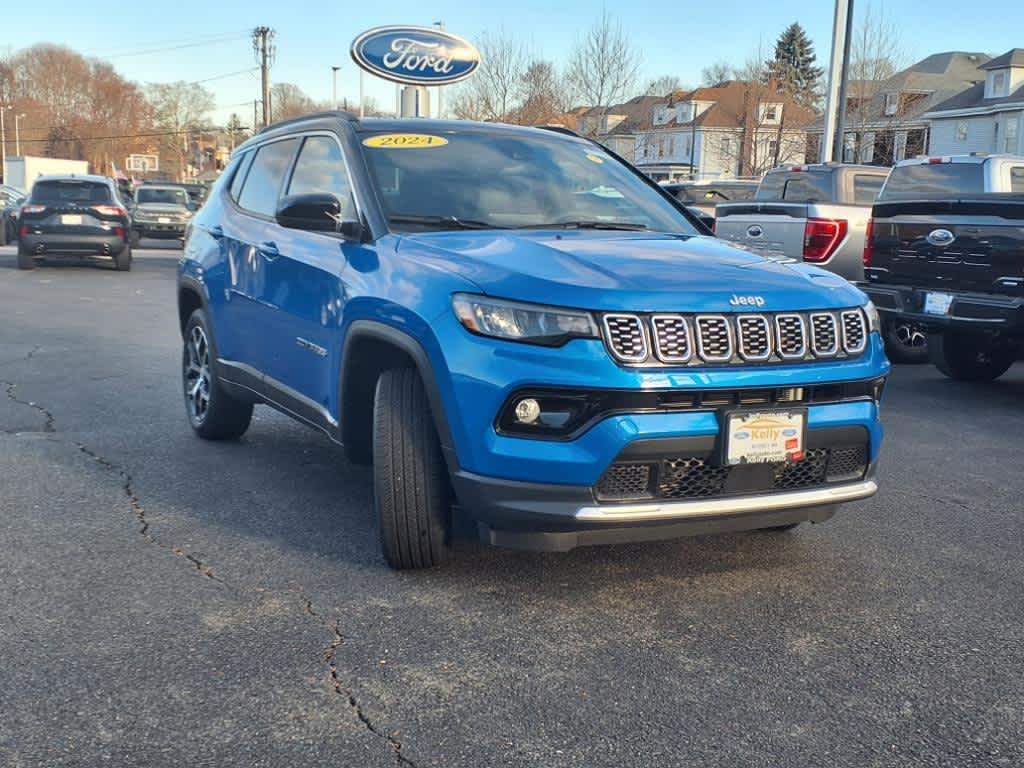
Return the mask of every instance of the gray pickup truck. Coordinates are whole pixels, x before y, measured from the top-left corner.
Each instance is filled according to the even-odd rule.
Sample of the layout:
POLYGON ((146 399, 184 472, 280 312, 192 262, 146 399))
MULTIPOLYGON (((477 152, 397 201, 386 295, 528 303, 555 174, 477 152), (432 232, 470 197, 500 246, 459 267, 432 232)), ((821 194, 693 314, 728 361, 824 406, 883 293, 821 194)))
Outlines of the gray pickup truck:
POLYGON ((786 166, 767 172, 751 201, 720 203, 716 209, 715 235, 770 257, 802 260, 823 267, 852 281, 863 279, 862 258, 864 235, 872 206, 889 170, 875 166, 828 164, 786 166))

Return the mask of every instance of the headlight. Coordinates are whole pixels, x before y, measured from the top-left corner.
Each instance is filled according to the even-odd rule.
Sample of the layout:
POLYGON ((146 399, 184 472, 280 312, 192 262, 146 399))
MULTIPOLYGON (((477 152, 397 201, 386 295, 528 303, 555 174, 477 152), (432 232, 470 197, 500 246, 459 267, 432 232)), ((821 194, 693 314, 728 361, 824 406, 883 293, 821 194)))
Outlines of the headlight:
POLYGON ((452 301, 453 309, 460 323, 471 332, 480 335, 552 347, 560 346, 572 338, 599 338, 599 332, 595 322, 588 312, 515 302, 466 294, 455 294, 452 301))
POLYGON ((869 332, 880 332, 881 328, 881 322, 879 313, 873 302, 869 300, 862 308, 864 311, 867 318, 869 332))

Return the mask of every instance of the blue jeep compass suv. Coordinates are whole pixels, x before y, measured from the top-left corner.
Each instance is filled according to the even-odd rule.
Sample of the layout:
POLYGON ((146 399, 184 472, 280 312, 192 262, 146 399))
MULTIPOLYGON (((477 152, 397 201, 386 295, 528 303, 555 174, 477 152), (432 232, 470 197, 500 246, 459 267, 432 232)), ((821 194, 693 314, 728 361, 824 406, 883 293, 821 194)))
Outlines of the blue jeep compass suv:
POLYGON ((436 565, 448 555, 454 510, 474 521, 483 539, 498 545, 554 550, 595 543, 754 529, 780 530, 830 517, 837 504, 874 494, 873 470, 882 438, 877 410, 888 368, 874 310, 863 294, 840 278, 812 266, 768 260, 715 240, 668 195, 602 146, 561 131, 464 122, 364 119, 332 111, 271 126, 240 147, 187 234, 178 287, 185 401, 191 427, 205 439, 237 438, 248 428, 254 404, 265 403, 328 434, 354 462, 373 463, 377 514, 384 556, 394 568, 436 565))

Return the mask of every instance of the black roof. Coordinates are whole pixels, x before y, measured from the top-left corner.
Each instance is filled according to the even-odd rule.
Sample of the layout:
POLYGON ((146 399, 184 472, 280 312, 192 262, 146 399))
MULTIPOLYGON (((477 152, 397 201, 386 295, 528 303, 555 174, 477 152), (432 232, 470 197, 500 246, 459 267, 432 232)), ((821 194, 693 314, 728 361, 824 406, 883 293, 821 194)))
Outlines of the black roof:
POLYGON ((933 113, 993 106, 1003 103, 1018 102, 1024 100, 1024 85, 1005 97, 985 98, 985 82, 979 82, 931 108, 928 113, 933 113))
POLYGON ((97 183, 101 183, 109 185, 113 183, 112 179, 106 176, 91 174, 43 174, 34 179, 33 183, 40 181, 85 181, 97 183))
POLYGON ((1015 48, 981 65, 981 69, 989 70, 1000 69, 1010 67, 1024 67, 1024 48, 1015 48))

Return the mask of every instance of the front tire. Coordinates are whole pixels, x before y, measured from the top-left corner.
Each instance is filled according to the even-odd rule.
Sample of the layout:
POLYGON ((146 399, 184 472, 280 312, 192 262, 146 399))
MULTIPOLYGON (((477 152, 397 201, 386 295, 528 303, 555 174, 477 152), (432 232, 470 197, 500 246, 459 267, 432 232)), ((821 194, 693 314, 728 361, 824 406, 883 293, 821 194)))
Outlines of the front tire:
POLYGON ((1005 373, 1016 361, 1019 351, 1015 345, 1003 344, 976 334, 967 334, 949 331, 945 333, 932 335, 929 339, 929 348, 932 361, 938 370, 948 377, 958 381, 975 382, 992 381, 1005 373))
POLYGON ((17 254, 17 265, 19 270, 31 270, 35 268, 35 263, 32 253, 19 244, 17 254))
POLYGON ((187 323, 184 340, 182 363, 182 377, 186 410, 190 425, 199 437, 209 440, 224 440, 237 439, 248 429, 252 416, 254 404, 236 398, 229 394, 218 379, 215 366, 216 350, 205 313, 200 309, 193 312, 187 323))
POLYGON ((908 364, 922 364, 928 361, 929 357, 928 346, 928 337, 924 330, 915 324, 904 321, 886 321, 884 328, 885 351, 888 357, 893 363, 908 364))
POLYGON ((380 528, 380 540, 385 559, 393 569, 427 568, 441 564, 450 557, 451 505, 448 475, 426 393, 417 371, 411 367, 384 371, 377 382, 374 404, 373 442, 375 504, 380 528))

